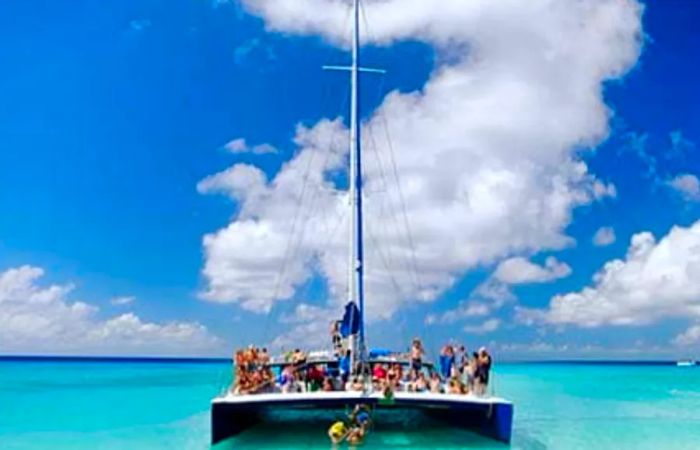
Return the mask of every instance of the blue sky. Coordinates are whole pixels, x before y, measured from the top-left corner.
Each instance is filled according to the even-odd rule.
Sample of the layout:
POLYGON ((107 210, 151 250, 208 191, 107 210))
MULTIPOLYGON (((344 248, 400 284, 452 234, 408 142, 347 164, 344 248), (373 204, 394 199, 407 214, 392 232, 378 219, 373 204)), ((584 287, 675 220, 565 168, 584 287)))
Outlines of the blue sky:
MULTIPOLYGON (((237 301, 202 299, 211 281, 202 271, 208 258, 201 239, 234 221, 243 201, 198 193, 198 182, 235 164, 255 164, 270 180, 299 150, 292 141, 298 122, 311 127, 323 118, 344 115, 343 100, 347 91, 344 78, 319 70, 323 64, 345 62, 347 54, 323 37, 309 33, 267 31, 265 15, 233 3, 144 1, 104 2, 85 0, 68 8, 55 2, 16 2, 0 6, 0 61, 0 234, 0 272, 27 265, 44 269, 37 286, 74 284, 75 289, 60 300, 69 303, 80 301, 98 308, 89 319, 98 324, 131 312, 143 323, 199 323, 218 339, 213 353, 250 341, 265 342, 274 331, 297 326, 288 317, 302 301, 326 309, 324 283, 316 276, 289 301, 278 303, 268 314, 247 310, 237 301), (225 144, 242 137, 250 145, 269 144, 277 151, 260 155, 226 151, 225 144), (113 305, 111 299, 134 296, 129 305, 113 305)), ((612 111, 609 136, 589 149, 572 150, 596 178, 615 187, 615 195, 574 207, 562 232, 573 239, 569 245, 505 254, 466 267, 432 301, 404 306, 392 318, 403 325, 392 332, 391 321, 380 320, 369 335, 383 345, 396 345, 421 329, 433 345, 450 338, 493 345, 516 354, 527 351, 564 355, 592 352, 598 355, 618 355, 620 350, 637 344, 641 354, 657 354, 694 321, 677 314, 646 324, 622 327, 609 324, 585 328, 549 321, 549 325, 517 322, 513 303, 484 317, 427 326, 425 317, 451 311, 492 275, 497 265, 508 257, 522 256, 541 266, 550 255, 569 266, 571 274, 549 282, 510 284, 519 307, 543 310, 553 295, 581 291, 608 260, 625 257, 632 235, 648 230, 661 239, 675 225, 689 228, 699 217, 700 201, 668 185, 678 175, 700 173, 700 99, 698 62, 700 5, 691 0, 646 3, 643 17, 644 49, 627 74, 602 84, 604 102, 612 111), (613 227, 616 240, 608 246, 595 246, 591 239, 602 226, 613 227), (486 319, 499 321, 496 329, 475 335, 463 327, 478 327, 486 319)), ((362 103, 366 119, 388 91, 418 92, 450 55, 415 37, 392 44, 367 48, 365 64, 388 69, 385 79, 368 78, 362 103)), ((63 351, 37 339, 16 345, 6 337, 5 350, 35 353, 63 351)), ((101 352, 99 346, 84 351, 101 352)))

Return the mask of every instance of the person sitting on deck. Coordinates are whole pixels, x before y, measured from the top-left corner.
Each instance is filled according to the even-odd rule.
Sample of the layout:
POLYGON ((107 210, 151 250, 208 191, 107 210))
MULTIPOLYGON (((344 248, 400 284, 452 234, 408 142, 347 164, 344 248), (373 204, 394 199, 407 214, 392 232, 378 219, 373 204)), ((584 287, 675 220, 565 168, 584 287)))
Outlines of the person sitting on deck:
POLYGON ((306 374, 306 379, 308 386, 308 391, 316 391, 320 389, 324 380, 326 374, 323 369, 320 365, 312 365, 308 370, 306 374))
POLYGON ((415 387, 416 382, 418 379, 418 371, 412 368, 411 368, 407 374, 404 380, 406 387, 407 391, 411 392, 415 392, 415 387))
POLYGON ((283 394, 284 393, 296 392, 297 389, 295 373, 292 365, 287 365, 283 370, 280 376, 279 381, 283 394))
POLYGON ((461 383, 458 378, 450 378, 448 384, 448 393, 451 394, 461 394, 463 393, 463 389, 461 383))
POLYGON ((346 388, 346 390, 359 391, 364 391, 364 384, 360 376, 355 376, 352 381, 346 388))
POLYGON ((418 373, 416 381, 414 383, 414 391, 417 392, 424 392, 428 390, 428 383, 426 379, 425 375, 423 371, 418 372, 418 373))
POLYGON ((380 385, 384 383, 387 377, 387 372, 383 365, 379 363, 376 363, 373 368, 372 375, 373 382, 378 385, 380 385))
POLYGON ((326 376, 323 381, 322 390, 325 392, 330 392, 335 391, 335 388, 332 377, 326 376))
POLYGON ((439 375, 435 370, 431 371, 430 378, 429 382, 430 392, 435 393, 441 393, 442 391, 441 380, 439 375))
POLYGON ((390 364, 386 376, 385 383, 385 387, 389 387, 395 390, 399 386, 401 378, 399 372, 396 368, 396 364, 390 364))

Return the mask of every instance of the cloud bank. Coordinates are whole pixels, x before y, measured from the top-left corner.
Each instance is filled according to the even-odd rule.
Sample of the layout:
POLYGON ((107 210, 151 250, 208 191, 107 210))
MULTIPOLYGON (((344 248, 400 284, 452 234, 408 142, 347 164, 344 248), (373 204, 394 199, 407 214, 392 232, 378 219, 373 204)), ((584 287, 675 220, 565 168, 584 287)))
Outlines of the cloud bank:
MULTIPOLYGON (((378 157, 366 157, 365 183, 368 194, 366 202, 368 316, 375 319, 389 317, 404 301, 433 301, 469 269, 517 254, 564 248, 572 242, 564 232, 574 208, 615 194, 615 188, 596 179, 579 156, 582 149, 596 146, 607 137, 611 113, 603 99, 603 82, 620 77, 635 64, 641 51, 641 5, 633 0, 551 1, 443 0, 439 7, 423 0, 364 1, 370 29, 364 39, 385 46, 401 40, 418 40, 434 46, 443 57, 420 92, 391 92, 362 126, 378 157), (401 220, 390 219, 405 206, 411 234, 401 220), (402 189, 392 182, 392 149, 396 150, 395 167, 402 189), (394 142, 380 139, 386 126, 394 142)), ((296 290, 317 273, 328 282, 332 306, 344 301, 346 286, 346 195, 332 180, 346 164, 346 131, 340 121, 324 120, 311 127, 299 127, 296 134, 297 154, 269 179, 259 168, 239 164, 200 183, 200 192, 225 192, 240 204, 240 212, 229 225, 204 237, 206 289, 202 296, 211 301, 236 304, 251 311, 268 312, 277 301, 293 298, 296 290)), ((349 36, 346 2, 334 0, 243 0, 245 9, 263 18, 268 31, 319 36, 343 46, 349 36)))
POLYGON ((176 322, 160 323, 146 322, 131 312, 105 319, 98 318, 98 307, 79 301, 71 301, 68 297, 73 289, 73 285, 61 285, 41 286, 39 282, 44 273, 40 267, 22 266, 0 272, 0 353, 136 355, 192 355, 215 354, 222 349, 222 342, 202 325, 191 322, 176 322))
MULTIPOLYGON (((579 291, 556 296, 551 301, 548 308, 541 310, 523 309, 519 311, 520 318, 527 323, 536 322, 557 325, 571 325, 590 328, 606 325, 629 326, 645 325, 669 318, 700 319, 700 221, 688 227, 675 227, 658 242, 650 232, 644 232, 633 235, 625 260, 618 259, 607 262, 593 278, 593 285, 579 291)), ((688 341, 695 333, 691 330, 684 336, 680 336, 678 341, 688 341)))

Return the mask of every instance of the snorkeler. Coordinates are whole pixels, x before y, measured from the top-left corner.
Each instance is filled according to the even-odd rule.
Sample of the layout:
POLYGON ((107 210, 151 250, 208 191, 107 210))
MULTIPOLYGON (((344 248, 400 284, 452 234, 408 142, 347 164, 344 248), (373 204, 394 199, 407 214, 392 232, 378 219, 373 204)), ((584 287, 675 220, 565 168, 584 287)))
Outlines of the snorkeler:
POLYGON ((328 435, 331 440, 334 444, 338 444, 342 442, 347 437, 348 437, 352 430, 348 430, 344 422, 340 421, 336 421, 328 430, 328 435))
POLYGON ((350 419, 353 425, 367 429, 371 426, 371 422, 370 409, 367 405, 359 404, 355 406, 350 416, 350 419))
POLYGON ((370 412, 370 408, 366 405, 358 404, 355 407, 349 417, 351 421, 351 428, 347 435, 347 440, 350 445, 358 445, 363 443, 364 439, 368 433, 372 423, 370 412))

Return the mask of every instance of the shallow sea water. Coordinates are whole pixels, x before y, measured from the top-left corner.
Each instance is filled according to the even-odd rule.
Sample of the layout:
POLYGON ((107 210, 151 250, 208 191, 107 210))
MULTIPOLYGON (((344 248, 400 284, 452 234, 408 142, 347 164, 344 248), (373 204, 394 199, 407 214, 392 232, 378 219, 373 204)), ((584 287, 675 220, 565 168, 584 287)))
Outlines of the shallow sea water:
MULTIPOLYGON (((14 361, 0 360, 0 450, 69 449, 209 449, 209 400, 225 386, 230 377, 230 367, 227 363, 160 362, 116 362, 14 361)), ((679 368, 672 365, 637 365, 535 364, 498 364, 494 376, 496 393, 513 401, 516 405, 512 449, 551 449, 700 449, 700 368, 679 368)), ((455 429, 417 414, 406 413, 400 417, 378 418, 376 428, 361 448, 455 449, 459 448, 502 449, 509 447, 465 431, 455 429)), ((334 416, 320 414, 291 424, 287 422, 258 426, 218 446, 214 450, 331 448, 325 433, 334 416)))

